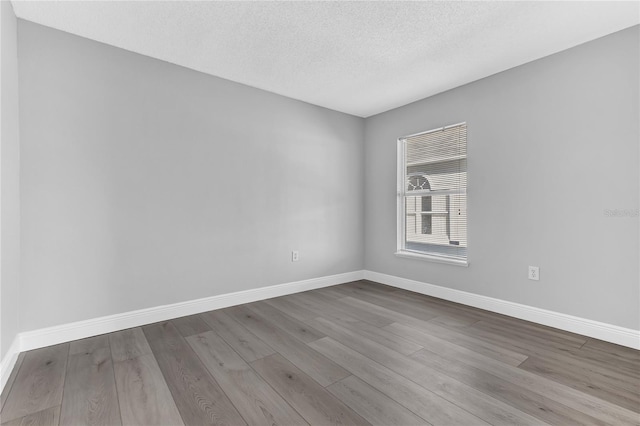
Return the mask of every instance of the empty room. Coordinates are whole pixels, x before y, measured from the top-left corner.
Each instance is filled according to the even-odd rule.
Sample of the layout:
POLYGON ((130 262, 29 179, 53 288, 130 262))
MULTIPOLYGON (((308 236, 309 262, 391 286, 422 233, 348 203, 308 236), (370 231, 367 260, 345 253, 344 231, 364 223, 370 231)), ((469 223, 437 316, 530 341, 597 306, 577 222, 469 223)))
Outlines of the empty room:
POLYGON ((640 425, 640 1, 54 1, 0 0, 0 425, 444 425, 640 425))

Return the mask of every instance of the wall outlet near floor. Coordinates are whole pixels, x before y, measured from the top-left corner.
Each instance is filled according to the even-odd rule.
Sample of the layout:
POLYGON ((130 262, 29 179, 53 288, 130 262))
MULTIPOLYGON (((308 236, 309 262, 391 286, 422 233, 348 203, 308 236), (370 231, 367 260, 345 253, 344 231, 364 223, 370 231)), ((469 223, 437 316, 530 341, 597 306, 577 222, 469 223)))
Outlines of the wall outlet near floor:
POLYGON ((299 259, 299 252, 296 250, 295 250, 291 252, 291 261, 293 262, 297 262, 299 259))
POLYGON ((533 280, 539 280, 539 267, 537 266, 529 266, 528 273, 528 279, 533 280))

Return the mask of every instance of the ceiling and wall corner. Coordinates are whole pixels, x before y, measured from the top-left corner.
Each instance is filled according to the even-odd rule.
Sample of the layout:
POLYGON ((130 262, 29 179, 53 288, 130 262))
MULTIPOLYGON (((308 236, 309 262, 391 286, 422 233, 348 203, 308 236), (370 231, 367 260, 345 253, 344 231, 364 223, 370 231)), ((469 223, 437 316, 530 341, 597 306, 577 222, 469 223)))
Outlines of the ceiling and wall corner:
POLYGON ((16 15, 20 18, 216 76, 356 116, 367 117, 413 102, 640 23, 640 4, 636 2, 368 2, 215 2, 130 1, 126 2, 58 1, 14 1, 16 15))

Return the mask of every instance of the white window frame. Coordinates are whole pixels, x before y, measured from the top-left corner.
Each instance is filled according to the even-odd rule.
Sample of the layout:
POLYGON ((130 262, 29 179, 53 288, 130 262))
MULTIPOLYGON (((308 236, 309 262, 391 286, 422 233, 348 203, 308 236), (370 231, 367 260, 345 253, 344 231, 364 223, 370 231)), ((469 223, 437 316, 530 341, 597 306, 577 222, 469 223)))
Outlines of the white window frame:
MULTIPOLYGON (((415 136, 431 133, 466 124, 465 122, 455 124, 401 137, 397 141, 397 245, 395 255, 399 257, 429 261, 467 267, 469 265, 468 254, 466 259, 455 258, 444 255, 434 255, 406 249, 406 206, 405 199, 407 190, 406 187, 406 164, 405 139, 415 136)), ((443 192, 437 191, 430 191, 427 195, 434 195, 443 194, 443 192)), ((468 231, 468 210, 467 212, 467 233, 468 231)), ((445 194, 451 194, 451 191, 446 191, 445 194)))

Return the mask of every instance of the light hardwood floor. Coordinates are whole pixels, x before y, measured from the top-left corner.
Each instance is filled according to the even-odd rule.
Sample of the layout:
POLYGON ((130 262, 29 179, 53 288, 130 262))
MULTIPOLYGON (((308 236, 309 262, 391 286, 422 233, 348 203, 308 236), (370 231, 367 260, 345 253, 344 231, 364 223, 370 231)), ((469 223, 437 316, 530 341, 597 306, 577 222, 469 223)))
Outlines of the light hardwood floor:
POLYGON ((238 306, 22 353, 0 400, 2 425, 203 425, 214 424, 239 425, 332 425, 409 425, 422 424, 445 425, 568 425, 581 424, 640 425, 640 352, 593 339, 367 281, 361 281, 238 306))

